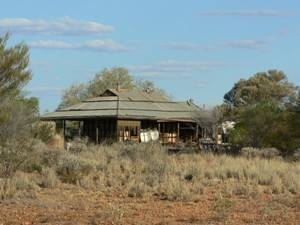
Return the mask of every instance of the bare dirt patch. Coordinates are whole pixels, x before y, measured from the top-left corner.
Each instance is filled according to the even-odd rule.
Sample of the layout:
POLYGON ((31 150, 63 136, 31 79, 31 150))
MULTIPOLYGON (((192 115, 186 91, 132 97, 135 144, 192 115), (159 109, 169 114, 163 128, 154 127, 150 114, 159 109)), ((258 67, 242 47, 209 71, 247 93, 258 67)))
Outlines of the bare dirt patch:
POLYGON ((0 203, 0 224, 7 225, 13 225, 18 224, 22 225, 41 224, 57 225, 86 224, 96 225, 99 224, 164 224, 232 224, 299 224, 300 213, 299 208, 300 196, 287 194, 279 195, 261 194, 254 197, 235 196, 230 198, 222 196, 221 192, 211 187, 204 192, 197 200, 191 201, 174 201, 162 200, 156 197, 131 198, 117 192, 101 192, 94 190, 89 190, 71 185, 62 185, 54 189, 40 189, 36 194, 35 198, 24 199, 11 201, 4 201, 0 203))

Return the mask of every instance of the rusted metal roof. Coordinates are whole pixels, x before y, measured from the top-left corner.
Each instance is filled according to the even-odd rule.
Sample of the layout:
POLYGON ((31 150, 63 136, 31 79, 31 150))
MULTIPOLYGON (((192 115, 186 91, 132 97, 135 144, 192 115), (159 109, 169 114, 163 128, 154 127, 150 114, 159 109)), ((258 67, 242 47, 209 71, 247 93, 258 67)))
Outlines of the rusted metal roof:
POLYGON ((158 93, 152 92, 145 92, 138 90, 124 91, 126 90, 118 91, 113 89, 109 89, 104 92, 102 96, 85 100, 80 103, 73 106, 62 109, 59 109, 54 112, 48 113, 40 117, 44 120, 80 119, 87 118, 111 117, 133 119, 146 119, 159 120, 182 121, 194 121, 194 116, 202 110, 190 101, 184 102, 178 102, 172 101, 158 93))

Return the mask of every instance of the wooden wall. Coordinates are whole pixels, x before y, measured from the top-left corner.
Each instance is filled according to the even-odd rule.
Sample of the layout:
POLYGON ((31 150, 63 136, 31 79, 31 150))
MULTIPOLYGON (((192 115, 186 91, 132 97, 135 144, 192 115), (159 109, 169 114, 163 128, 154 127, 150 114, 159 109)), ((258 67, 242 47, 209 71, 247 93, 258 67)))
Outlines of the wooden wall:
POLYGON ((116 134, 117 128, 116 123, 116 119, 110 118, 106 118, 102 119, 96 119, 84 120, 83 126, 83 130, 82 135, 90 138, 88 139, 96 143, 100 143, 106 141, 115 141, 116 139, 116 134))

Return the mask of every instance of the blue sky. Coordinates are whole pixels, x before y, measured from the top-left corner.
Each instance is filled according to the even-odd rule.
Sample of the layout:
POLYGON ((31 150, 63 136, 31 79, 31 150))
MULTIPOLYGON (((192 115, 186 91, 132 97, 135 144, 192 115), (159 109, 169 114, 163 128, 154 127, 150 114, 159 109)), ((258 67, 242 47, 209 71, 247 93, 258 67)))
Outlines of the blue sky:
POLYGON ((49 1, 31 0, 11 0, 1 2, 0 35, 8 31, 12 34, 9 44, 14 44, 23 41, 30 46, 31 66, 33 77, 26 89, 40 100, 40 112, 53 111, 58 105, 64 89, 75 83, 88 82, 98 71, 115 66, 125 66, 136 79, 152 80, 158 86, 166 90, 174 99, 185 100, 191 98, 198 104, 214 105, 222 102, 223 96, 240 78, 247 78, 257 72, 273 69, 283 70, 291 82, 300 85, 300 65, 299 61, 300 47, 300 0, 270 0, 266 1, 256 0, 187 0, 159 0, 144 1, 132 0, 112 0, 108 1, 94 0, 53 0, 49 1))

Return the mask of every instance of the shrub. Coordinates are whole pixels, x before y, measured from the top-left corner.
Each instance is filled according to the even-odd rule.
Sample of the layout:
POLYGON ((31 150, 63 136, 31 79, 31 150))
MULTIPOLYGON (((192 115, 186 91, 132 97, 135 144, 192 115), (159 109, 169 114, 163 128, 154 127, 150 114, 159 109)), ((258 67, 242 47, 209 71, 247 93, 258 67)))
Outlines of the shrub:
POLYGON ((254 158, 259 157, 263 158, 268 159, 278 158, 280 156, 280 152, 278 149, 274 148, 262 148, 262 149, 250 147, 245 147, 241 149, 241 156, 243 156, 249 158, 254 158))
POLYGON ((17 191, 16 185, 14 180, 10 178, 0 178, 0 196, 1 200, 8 199, 13 197, 17 191))
POLYGON ((68 157, 65 155, 69 154, 63 150, 55 149, 48 149, 41 153, 41 164, 45 167, 56 167, 60 161, 62 157, 68 157))
POLYGON ((66 154, 60 158, 57 166, 56 171, 60 178, 63 182, 76 184, 82 177, 87 175, 92 171, 93 167, 89 162, 76 156, 70 154, 66 154))
POLYGON ((78 185, 81 187, 88 189, 93 187, 97 185, 98 177, 90 176, 92 175, 86 175, 88 176, 84 176, 79 180, 78 181, 78 185))
POLYGON ((201 173, 200 169, 199 168, 199 163, 192 162, 188 164, 186 169, 184 173, 184 179, 187 181, 192 181, 196 179, 201 173))
MULTIPOLYGON (((85 188, 95 187, 103 189, 108 188, 112 190, 123 191, 126 196, 141 197, 150 192, 158 194, 162 199, 175 200, 189 200, 193 195, 203 194, 204 187, 213 186, 224 187, 230 194, 243 195, 252 195, 254 188, 260 188, 270 193, 279 194, 287 191, 294 194, 299 193, 300 184, 299 180, 300 169, 297 163, 288 163, 282 160, 265 159, 251 155, 260 151, 249 148, 244 150, 246 158, 251 156, 251 160, 240 157, 233 157, 225 155, 199 154, 192 153, 188 154, 168 155, 164 148, 155 143, 126 145, 118 143, 111 146, 99 146, 89 145, 87 151, 76 152, 76 154, 66 151, 47 148, 43 145, 36 146, 40 149, 36 158, 32 158, 34 163, 42 168, 39 173, 32 174, 39 175, 37 181, 32 181, 33 184, 37 184, 41 187, 55 187, 59 181, 80 185, 85 188)), ((24 186, 19 182, 18 186, 26 187, 27 182, 23 181, 24 186)), ((27 186, 27 189, 34 189, 36 185, 27 186)), ((9 186, 17 185, 17 183, 10 183, 9 186)), ((25 171, 29 171, 27 167, 22 167, 25 171)), ((13 188, 6 193, 13 193, 13 188)))
POLYGON ((165 180, 165 182, 161 185, 160 192, 161 198, 170 200, 181 201, 185 201, 190 200, 191 196, 191 194, 190 190, 184 182, 177 177, 176 176, 172 176, 165 180))
POLYGON ((158 143, 154 142, 150 142, 148 143, 135 144, 125 145, 119 145, 120 155, 122 157, 127 157, 131 159, 132 161, 139 160, 148 161, 149 159, 156 158, 163 159, 164 156, 167 156, 167 152, 166 148, 165 148, 158 143))
POLYGON ((87 145, 88 143, 88 139, 86 138, 79 138, 78 137, 74 138, 70 143, 69 141, 69 147, 70 148, 66 149, 72 153, 81 153, 79 152, 87 151, 88 147, 87 145))
POLYGON ((221 196, 217 198, 216 198, 214 203, 213 208, 215 211, 216 215, 216 219, 223 220, 228 216, 233 209, 235 207, 236 203, 235 201, 230 199, 224 198, 221 196))
POLYGON ((271 186, 271 190, 273 194, 279 194, 284 192, 284 188, 282 180, 279 176, 276 176, 275 178, 274 176, 273 183, 271 186))
POLYGON ((300 183, 299 174, 300 170, 298 170, 298 174, 296 173, 285 174, 287 175, 285 176, 284 176, 282 180, 285 188, 287 190, 291 193, 294 194, 299 194, 300 192, 300 183))
POLYGON ((218 211, 227 211, 231 209, 231 208, 235 206, 236 202, 232 200, 220 197, 218 198, 216 198, 214 204, 214 209, 218 211))
POLYGON ((247 157, 248 158, 252 158, 259 157, 260 155, 259 149, 258 148, 248 147, 243 147, 241 150, 241 156, 247 157))
POLYGON ((8 140, 0 146, 0 177, 6 177, 4 178, 12 177, 17 170, 23 165, 30 161, 35 154, 33 146, 34 146, 34 140, 30 139, 28 139, 25 137, 21 137, 17 140, 8 140))
POLYGON ((43 121, 38 121, 33 124, 32 132, 34 137, 38 139, 39 139, 45 143, 47 143, 54 137, 55 133, 55 122, 43 121))
POLYGON ((234 187, 232 193, 233 191, 233 194, 237 195, 241 195, 246 196, 250 194, 251 190, 250 186, 249 186, 245 184, 239 184, 234 187))
POLYGON ((300 148, 299 148, 295 150, 292 156, 292 160, 295 161, 300 161, 300 148))
POLYGON ((279 150, 275 148, 264 148, 260 150, 260 155, 262 158, 271 159, 278 157, 280 154, 279 150))
POLYGON ((225 155, 218 156, 209 154, 202 155, 193 153, 189 154, 168 155, 164 148, 155 143, 139 144, 126 144, 118 143, 111 146, 88 146, 88 151, 83 151, 76 155, 63 151, 52 151, 52 154, 48 153, 46 159, 58 168, 57 171, 62 168, 61 158, 67 158, 76 159, 75 162, 68 160, 67 163, 75 166, 70 166, 63 170, 68 179, 62 177, 61 172, 59 175, 64 182, 75 183, 85 187, 101 186, 117 190, 124 190, 126 195, 136 197, 143 196, 148 192, 156 192, 162 199, 177 200, 189 200, 192 194, 201 194, 203 191, 203 186, 212 186, 220 184, 224 184, 225 188, 231 186, 229 193, 239 195, 252 195, 258 187, 271 193, 279 194, 287 190, 292 193, 298 193, 299 189, 297 179, 297 164, 293 164, 278 160, 272 160, 273 155, 276 155, 273 150, 264 150, 264 156, 270 160, 267 160, 260 155, 262 151, 252 148, 244 148, 244 156, 252 159, 250 160, 240 157, 233 157, 225 155), (78 161, 84 165, 88 164, 90 168, 97 168, 97 173, 101 178, 101 182, 95 185, 90 173, 82 172, 83 168, 75 163, 78 161), (76 179, 72 178, 70 171, 75 171, 76 179), (196 186, 199 182, 199 192, 196 186), (239 184, 235 185, 238 180, 239 184))
POLYGON ((149 175, 155 176, 158 183, 161 183, 164 178, 165 175, 167 170, 167 165, 166 160, 159 158, 150 158, 146 163, 145 165, 144 172, 146 176, 149 175))
POLYGON ((192 193, 199 194, 203 194, 204 192, 204 187, 202 183, 196 182, 198 183, 194 183, 192 191, 194 192, 192 193))
POLYGON ((276 174, 275 175, 274 171, 270 170, 264 170, 266 171, 261 171, 261 173, 259 175, 258 180, 258 184, 268 186, 273 184, 274 182, 274 181, 276 174))
POLYGON ((39 185, 42 187, 47 188, 51 188, 56 187, 59 182, 59 180, 55 171, 53 168, 45 167, 47 168, 43 168, 41 172, 41 179, 39 185))
POLYGON ((17 171, 15 175, 14 175, 12 179, 13 179, 17 190, 26 190, 24 191, 34 190, 38 189, 38 186, 37 186, 35 177, 30 174, 19 171, 17 171))
POLYGON ((41 173, 42 170, 44 165, 42 160, 45 152, 49 151, 49 147, 46 144, 39 140, 36 140, 33 146, 33 150, 31 155, 30 160, 28 160, 20 166, 19 170, 30 173, 35 171, 41 173))
POLYGON ((133 182, 129 187, 128 193, 128 197, 143 197, 146 191, 146 185, 144 183, 140 182, 133 182))
POLYGON ((39 188, 36 183, 35 179, 29 174, 19 171, 17 171, 12 177, 8 178, 0 178, 0 197, 2 200, 6 199, 10 199, 14 197, 19 194, 19 192, 24 194, 28 196, 32 193, 34 194, 37 189, 39 188))

